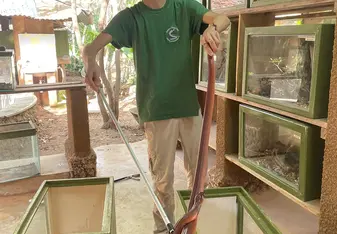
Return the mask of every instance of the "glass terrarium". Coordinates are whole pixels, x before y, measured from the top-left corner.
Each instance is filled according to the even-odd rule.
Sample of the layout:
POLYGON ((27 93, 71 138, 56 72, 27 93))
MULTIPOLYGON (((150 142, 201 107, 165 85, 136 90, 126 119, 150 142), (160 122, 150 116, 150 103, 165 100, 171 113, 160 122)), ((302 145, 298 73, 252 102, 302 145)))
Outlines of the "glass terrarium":
POLYGON ((38 143, 35 126, 30 122, 17 122, 19 123, 4 124, 0 125, 0 183, 31 177, 40 174, 40 160, 38 147, 38 143))
MULTIPOLYGON (((197 228, 197 234, 206 234, 210 233, 215 234, 235 234, 239 233, 246 234, 260 234, 268 233, 279 234, 281 233, 275 225, 268 219, 246 191, 241 187, 227 187, 225 188, 205 189, 205 197, 198 217, 197 228)), ((186 212, 190 200, 191 191, 187 190, 177 192, 178 199, 176 199, 176 216, 179 220, 186 212)))
MULTIPOLYGON (((228 29, 221 33, 220 36, 221 42, 217 52, 214 57, 216 75, 215 79, 215 88, 220 91, 227 92, 235 92, 236 68, 236 52, 237 46, 238 26, 237 22, 232 22, 228 29)), ((208 68, 208 58, 206 50, 202 46, 201 50, 201 61, 200 70, 199 84, 203 86, 207 86, 209 69, 208 68)))
POLYGON ((14 89, 16 85, 15 74, 14 63, 14 59, 13 52, 11 51, 5 50, 5 48, 4 47, 0 47, 0 91, 3 91, 14 90, 14 89))
POLYGON ((309 25, 248 28, 246 30, 243 85, 244 97, 249 100, 310 118, 323 118, 327 117, 327 113, 329 93, 330 76, 332 60, 332 53, 334 34, 334 25, 325 24, 327 25, 309 25))
POLYGON ((44 181, 35 195, 15 231, 14 234, 49 234, 53 233, 58 234, 64 233, 65 234, 75 233, 116 234, 116 229, 114 195, 114 185, 113 178, 82 178, 80 179, 48 180, 44 181))
POLYGON ((267 5, 278 4, 282 3, 298 1, 299 0, 250 0, 250 7, 255 7, 267 5))
POLYGON ((225 9, 236 9, 245 8, 249 6, 249 0, 211 0, 209 1, 210 7, 210 9, 214 10, 225 9))
POLYGON ((320 137, 320 130, 318 127, 309 125, 295 120, 240 104, 240 121, 239 144, 239 160, 244 164, 287 191, 300 199, 305 201, 319 198, 320 194, 324 142, 320 137))

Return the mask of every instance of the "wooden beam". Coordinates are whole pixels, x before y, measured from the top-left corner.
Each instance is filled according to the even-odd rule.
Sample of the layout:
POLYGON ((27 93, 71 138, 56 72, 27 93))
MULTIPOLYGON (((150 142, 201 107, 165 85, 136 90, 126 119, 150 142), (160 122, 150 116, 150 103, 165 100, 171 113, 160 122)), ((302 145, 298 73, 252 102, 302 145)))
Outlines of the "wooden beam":
POLYGON ((321 128, 321 131, 320 136, 322 139, 326 140, 326 129, 325 128, 321 128))
MULTIPOLYGON (((325 119, 312 119, 288 112, 275 108, 261 104, 250 101, 247 100, 240 96, 238 96, 232 93, 227 93, 216 91, 216 95, 220 97, 221 97, 235 101, 241 103, 256 107, 264 110, 282 115, 308 123, 323 128, 327 128, 327 120, 325 119)), ((205 90, 204 86, 196 85, 197 89, 201 90, 205 90)))
POLYGON ((330 84, 330 93, 328 115, 328 126, 326 131, 325 152, 323 164, 322 183, 321 205, 319 234, 336 233, 337 227, 337 174, 336 170, 337 166, 337 101, 337 28, 335 28, 335 40, 333 52, 333 57, 331 77, 330 84))
POLYGON ((68 134, 68 138, 65 143, 65 151, 70 171, 72 177, 80 178, 87 177, 92 177, 96 176, 96 155, 90 146, 90 142, 89 125, 87 103, 86 95, 86 91, 83 87, 83 89, 71 89, 66 91, 67 99, 68 134))
POLYGON ((246 27, 256 27, 269 26, 273 26, 275 22, 275 15, 272 13, 267 13, 265 14, 243 15, 239 15, 239 27, 238 31, 237 54, 236 76, 236 95, 242 95, 242 89, 243 69, 244 46, 245 36, 245 31, 246 27))
POLYGON ((85 89, 80 89, 76 90, 66 90, 67 102, 68 129, 68 138, 72 141, 73 145, 73 150, 76 152, 89 152, 90 150, 89 132, 88 115, 86 93, 85 89))

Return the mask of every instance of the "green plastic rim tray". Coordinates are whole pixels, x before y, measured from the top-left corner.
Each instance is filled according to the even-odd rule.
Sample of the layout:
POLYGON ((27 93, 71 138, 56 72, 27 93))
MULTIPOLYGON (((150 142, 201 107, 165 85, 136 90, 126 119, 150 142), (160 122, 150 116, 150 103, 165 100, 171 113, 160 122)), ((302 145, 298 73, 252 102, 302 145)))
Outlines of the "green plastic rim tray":
POLYGON ((1 124, 0 127, 0 140, 10 139, 15 138, 31 136, 36 135, 36 129, 34 125, 31 121, 25 121, 23 122, 12 123, 6 124, 1 124))
MULTIPOLYGON (((261 233, 268 234, 281 234, 280 231, 262 211, 248 193, 241 187, 224 187, 226 188, 221 188, 205 189, 205 201, 209 199, 216 198, 236 198, 237 211, 236 224, 236 234, 245 234, 243 225, 244 219, 244 212, 246 211, 261 231, 261 233)), ((190 199, 191 191, 189 190, 181 190, 177 191, 179 203, 178 206, 182 206, 185 213, 187 209, 186 201, 190 199)), ((225 224, 215 222, 210 225, 223 225, 225 224)), ((209 234, 207 233, 201 233, 198 229, 198 234, 209 234)), ((231 233, 223 231, 223 233, 229 234, 231 233)), ((200 221, 200 214, 199 216, 199 223, 200 221)))
POLYGON ((114 179, 111 177, 103 177, 101 178, 62 179, 60 180, 47 180, 43 182, 33 198, 15 231, 14 234, 34 233, 39 234, 48 234, 56 232, 78 234, 116 234, 115 206, 114 197, 114 179), (74 231, 74 227, 78 229, 78 227, 83 228, 82 226, 90 226, 93 222, 95 227, 101 231, 95 231, 91 230, 83 232, 79 231, 74 231), (46 217, 43 223, 33 223, 35 215, 37 217, 38 210, 43 214, 45 210, 46 217), (63 230, 58 225, 63 222, 75 221, 79 219, 81 223, 72 224, 70 228, 65 226, 69 224, 64 225, 63 230), (45 231, 37 233, 30 228, 31 226, 40 227, 45 225, 45 231), (70 210, 71 214, 65 218, 64 215, 66 209, 70 210), (92 216, 86 216, 88 207, 94 211, 90 213, 92 216), (73 200, 62 206, 62 201, 69 200, 69 196, 73 200), (93 221, 89 219, 96 219, 99 215, 98 221, 93 221), (95 202, 94 206, 89 202, 93 200, 95 202), (72 209, 76 206, 80 208, 78 210, 72 209), (43 208, 42 212, 38 208, 43 208), (51 233, 52 228, 56 228, 51 233), (84 200, 79 202, 76 200, 84 200), (78 195, 74 193, 79 193, 78 195))

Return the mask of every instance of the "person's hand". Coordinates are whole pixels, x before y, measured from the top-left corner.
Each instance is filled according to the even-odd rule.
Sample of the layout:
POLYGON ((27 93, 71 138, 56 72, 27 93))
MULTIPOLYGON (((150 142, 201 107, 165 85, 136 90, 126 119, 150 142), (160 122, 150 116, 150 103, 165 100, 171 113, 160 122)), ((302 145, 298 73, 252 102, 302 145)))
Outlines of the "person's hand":
POLYGON ((89 55, 85 48, 82 54, 82 58, 84 63, 85 69, 85 83, 89 85, 94 91, 98 92, 100 85, 101 87, 100 73, 100 69, 96 62, 94 57, 89 55))
POLYGON ((209 25, 209 26, 204 32, 201 38, 201 42, 200 40, 201 45, 203 45, 208 55, 213 56, 217 51, 220 44, 220 36, 218 32, 216 31, 214 26, 213 25, 209 25))

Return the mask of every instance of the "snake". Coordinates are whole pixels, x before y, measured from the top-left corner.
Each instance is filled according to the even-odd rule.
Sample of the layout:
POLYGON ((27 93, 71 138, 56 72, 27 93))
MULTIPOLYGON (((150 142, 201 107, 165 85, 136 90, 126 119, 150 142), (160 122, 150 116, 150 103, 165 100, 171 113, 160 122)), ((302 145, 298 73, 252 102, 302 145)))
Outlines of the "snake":
POLYGON ((199 152, 197 166, 192 192, 191 194, 188 212, 176 223, 173 234, 182 234, 183 230, 187 230, 187 234, 196 234, 198 216, 204 199, 204 189, 208 166, 208 149, 210 133, 211 129, 215 95, 215 67, 214 60, 213 56, 208 55, 208 82, 207 89, 204 112, 202 127, 201 138, 199 148, 199 152))

